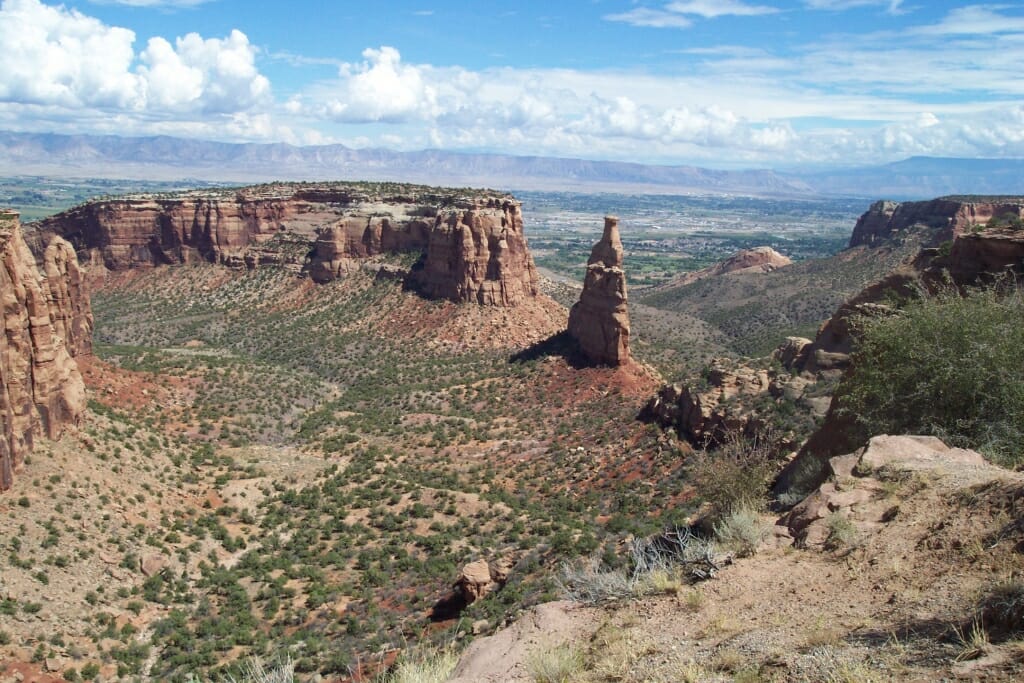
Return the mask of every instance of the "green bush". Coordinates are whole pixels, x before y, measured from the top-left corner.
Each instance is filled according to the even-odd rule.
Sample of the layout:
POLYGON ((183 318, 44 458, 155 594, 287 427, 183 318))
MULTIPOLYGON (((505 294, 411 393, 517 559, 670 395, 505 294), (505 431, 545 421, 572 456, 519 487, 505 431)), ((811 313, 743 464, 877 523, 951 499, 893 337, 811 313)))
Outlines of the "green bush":
POLYGON ((973 290, 963 297, 952 289, 911 302, 896 315, 856 320, 858 343, 852 358, 851 369, 837 390, 839 410, 852 418, 861 439, 878 434, 925 434, 937 436, 952 445, 977 449, 1001 465, 1014 466, 1024 461, 1021 449, 1024 422, 1024 298, 1019 290, 1003 286, 973 290))
POLYGON ((713 508, 710 522, 718 521, 737 511, 744 510, 755 512, 763 510, 768 503, 768 482, 776 467, 771 451, 772 435, 767 432, 754 439, 748 439, 737 433, 731 431, 720 446, 713 450, 702 450, 694 453, 690 473, 690 477, 700 499, 711 504, 713 508))

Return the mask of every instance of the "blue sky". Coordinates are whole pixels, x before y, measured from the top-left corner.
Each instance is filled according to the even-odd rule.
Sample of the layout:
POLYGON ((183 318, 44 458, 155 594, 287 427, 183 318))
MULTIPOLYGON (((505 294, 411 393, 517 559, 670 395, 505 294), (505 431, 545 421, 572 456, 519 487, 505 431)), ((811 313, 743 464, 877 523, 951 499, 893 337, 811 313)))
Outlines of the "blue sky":
POLYGON ((2 0, 0 7, 0 128, 71 133, 166 134, 205 139, 419 149, 425 148, 566 156, 722 167, 844 166, 892 161, 913 155, 1024 158, 1024 3, 977 3, 901 0, 577 0, 513 2, 242 2, 235 0, 2 0))

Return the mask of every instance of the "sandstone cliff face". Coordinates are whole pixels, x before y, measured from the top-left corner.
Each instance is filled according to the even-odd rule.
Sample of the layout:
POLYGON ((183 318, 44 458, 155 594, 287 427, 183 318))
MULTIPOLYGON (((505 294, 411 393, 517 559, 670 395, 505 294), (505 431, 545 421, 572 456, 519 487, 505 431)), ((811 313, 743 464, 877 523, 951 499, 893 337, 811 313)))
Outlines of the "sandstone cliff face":
POLYGON ((771 272, 777 269, 792 264, 792 260, 768 246, 763 246, 747 250, 743 250, 716 264, 700 270, 684 274, 667 285, 672 287, 689 284, 704 279, 736 272, 771 272))
POLYGON ((572 308, 569 315, 568 332, 577 341, 586 357, 596 363, 617 366, 626 364, 629 360, 629 346, 630 324, 628 314, 625 276, 622 268, 623 258, 623 248, 618 227, 618 218, 606 216, 603 237, 594 246, 588 262, 587 271, 580 299, 572 308))
POLYGON ((62 338, 69 353, 73 357, 92 354, 93 317, 84 273, 79 265, 76 253, 71 244, 62 238, 56 236, 44 251, 43 268, 51 320, 56 334, 62 338))
MULTIPOLYGON (((285 200, 250 198, 240 193, 234 197, 221 198, 201 197, 120 199, 90 202, 39 222, 38 232, 45 243, 51 235, 59 235, 69 240, 81 252, 95 250, 107 269, 122 270, 134 267, 205 261, 218 263, 244 258, 243 253, 248 246, 271 238, 287 219, 301 212, 302 207, 285 200)), ((33 244, 37 252, 41 245, 33 244)))
POLYGON ((524 236, 521 205, 509 196, 486 192, 468 193, 405 185, 402 193, 387 192, 394 187, 274 185, 231 191, 197 191, 170 197, 140 197, 93 201, 38 223, 29 236, 31 246, 38 258, 54 235, 68 239, 86 261, 114 270, 203 261, 241 268, 275 265, 302 271, 321 284, 340 277, 360 266, 359 260, 385 254, 422 253, 422 267, 408 277, 408 285, 431 297, 509 307, 539 294, 538 276, 524 236))
POLYGON ((2 298, 4 333, 0 338, 0 423, 3 433, 0 439, 0 489, 8 489, 12 483, 14 470, 31 450, 35 436, 41 433, 50 438, 58 438, 66 426, 78 423, 86 405, 84 384, 69 349, 84 351, 91 346, 82 336, 87 332, 91 319, 78 272, 76 282, 66 281, 60 268, 74 258, 69 245, 55 244, 48 263, 52 274, 43 279, 23 238, 17 213, 0 214, 0 294, 2 298))
POLYGON ((493 199, 470 206, 439 213, 429 235, 422 269, 412 274, 417 286, 427 296, 461 302, 473 302, 485 305, 513 306, 527 298, 538 297, 539 288, 537 272, 525 239, 520 204, 514 201, 493 199))
POLYGON ((924 226, 936 231, 932 243, 945 241, 970 230, 972 226, 985 224, 993 218, 1007 215, 1024 216, 1024 198, 980 198, 976 201, 953 198, 941 198, 927 201, 898 203, 891 201, 879 201, 872 205, 858 220, 848 246, 874 246, 900 232, 916 226, 924 226))

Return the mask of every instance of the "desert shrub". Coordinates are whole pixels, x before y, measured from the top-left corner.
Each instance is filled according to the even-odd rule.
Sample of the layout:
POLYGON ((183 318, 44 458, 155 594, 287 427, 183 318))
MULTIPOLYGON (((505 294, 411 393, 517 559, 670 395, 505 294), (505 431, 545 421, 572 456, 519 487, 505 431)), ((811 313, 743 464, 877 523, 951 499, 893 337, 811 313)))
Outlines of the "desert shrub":
POLYGON ((978 612, 981 620, 986 627, 1003 635, 1011 635, 1024 633, 1024 583, 1018 579, 997 584, 980 598, 978 605, 978 612))
POLYGON ((538 683, 567 683, 583 669, 583 662, 581 653, 575 648, 567 644, 547 648, 533 653, 527 658, 526 668, 532 680, 538 683))
POLYGON ((896 315, 856 320, 858 341, 849 372, 837 390, 839 410, 853 419, 860 439, 883 433, 935 435, 952 445, 975 448, 1001 464, 1014 466, 1022 461, 1021 445, 1024 434, 1024 324, 1024 299, 1018 289, 1004 286, 973 290, 965 297, 951 289, 912 302, 896 315))
POLYGON ((758 547, 763 543, 769 532, 769 528, 757 511, 746 508, 736 508, 714 525, 715 536, 721 545, 733 551, 740 557, 749 557, 756 553, 758 547))
POLYGON ((432 650, 426 647, 418 647, 402 653, 394 667, 380 678, 381 683, 441 683, 448 680, 458 663, 459 658, 457 653, 451 646, 436 650, 432 650))
POLYGON ((836 550, 848 547, 854 544, 857 538, 857 530, 855 525, 849 519, 838 512, 832 512, 827 516, 825 521, 828 532, 824 544, 826 549, 831 550, 836 550))
POLYGON ((766 507, 768 498, 768 482, 775 469, 771 451, 771 434, 763 434, 750 440, 735 432, 730 432, 719 447, 713 450, 701 450, 694 454, 690 476, 700 498, 713 506, 712 518, 720 520, 739 510, 761 511, 766 507))

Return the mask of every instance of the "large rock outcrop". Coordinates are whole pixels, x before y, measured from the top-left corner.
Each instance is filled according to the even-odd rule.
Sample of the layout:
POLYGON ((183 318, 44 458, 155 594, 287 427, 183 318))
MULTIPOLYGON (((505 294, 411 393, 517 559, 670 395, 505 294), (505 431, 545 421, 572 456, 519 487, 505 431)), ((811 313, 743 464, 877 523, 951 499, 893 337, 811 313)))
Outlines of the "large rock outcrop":
POLYGON ((71 353, 87 352, 91 345, 85 338, 92 324, 80 272, 67 266, 76 259, 69 245, 57 243, 47 251, 47 278, 42 277, 23 237, 17 213, 0 213, 0 294, 2 298, 4 334, 0 338, 0 488, 10 488, 15 470, 32 448, 35 437, 40 434, 56 440, 68 425, 77 424, 86 407, 84 383, 71 353))
POLYGON ((664 386, 648 403, 645 409, 646 416, 667 428, 673 428, 694 445, 703 446, 719 443, 730 433, 755 436, 766 424, 750 406, 758 397, 768 397, 773 380, 767 371, 725 359, 714 359, 706 372, 706 381, 700 385, 673 384, 664 386))
POLYGON ((619 232, 617 218, 609 216, 605 220, 603 236, 594 246, 588 264, 583 288, 579 301, 571 308, 567 331, 576 340, 585 356, 592 362, 614 366, 625 365, 629 360, 630 323, 628 314, 626 284, 623 268, 623 248, 619 232))
POLYGON ((473 206, 438 213, 430 231, 422 268, 413 274, 418 288, 428 296, 460 302, 473 302, 485 305, 511 306, 539 294, 538 275, 524 236, 520 203, 508 199, 491 199, 473 206))
POLYGON ((92 354, 93 319, 85 275, 79 264, 75 251, 71 244, 62 238, 56 236, 45 249, 43 260, 43 274, 49 297, 49 310, 55 333, 63 339, 70 356, 77 357, 92 354))
MULTIPOLYGON (((955 215, 982 218, 984 223, 950 222, 957 227, 951 242, 944 248, 925 248, 912 260, 902 264, 884 279, 870 285, 840 307, 820 329, 813 343, 802 347, 792 364, 792 371, 820 377, 838 378, 850 368, 857 318, 895 314, 901 302, 948 287, 964 288, 1006 278, 1024 281, 1024 231, 1011 224, 1004 227, 987 227, 992 217, 1013 216, 1012 206, 1024 207, 1024 198, 1017 204, 1011 199, 1001 202, 966 204, 955 215)), ((775 487, 777 493, 802 492, 819 484, 827 474, 827 461, 856 447, 857 432, 852 416, 841 412, 833 399, 822 425, 805 443, 796 457, 780 474, 775 487)), ((943 205, 944 199, 918 204, 943 205)))
POLYGON ((932 200, 900 203, 886 200, 876 202, 860 218, 856 224, 849 243, 849 247, 866 246, 876 246, 898 234, 918 226, 924 227, 934 232, 931 241, 934 245, 951 239, 977 226, 987 224, 991 219, 1009 215, 1019 217, 1024 216, 1024 197, 972 197, 968 198, 945 197, 932 200))
POLYGON ((171 196, 136 196, 91 201, 35 224, 28 240, 38 258, 54 235, 68 239, 84 260, 115 270, 206 261, 244 269, 273 264, 304 272, 317 282, 326 283, 360 267, 360 261, 385 254, 411 253, 423 255, 419 266, 408 276, 408 285, 430 297, 498 306, 511 306, 540 293, 537 273, 524 236, 521 204, 508 195, 487 191, 446 190, 411 185, 338 183, 321 185, 281 184, 231 190, 192 191, 171 196))

